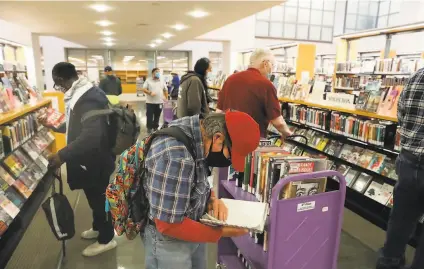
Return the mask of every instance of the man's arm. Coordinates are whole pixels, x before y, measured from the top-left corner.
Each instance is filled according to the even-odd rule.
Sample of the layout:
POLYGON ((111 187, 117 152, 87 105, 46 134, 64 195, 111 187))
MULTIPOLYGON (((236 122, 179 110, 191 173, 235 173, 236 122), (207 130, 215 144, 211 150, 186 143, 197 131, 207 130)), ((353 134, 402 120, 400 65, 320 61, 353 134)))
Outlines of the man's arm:
POLYGON ((288 136, 292 135, 292 133, 290 130, 283 117, 281 115, 279 116, 273 120, 271 120, 271 124, 281 133, 284 138, 288 136))
POLYGON ((121 95, 122 93, 122 84, 119 78, 117 78, 118 82, 118 95, 121 95))
POLYGON ((147 79, 144 83, 142 90, 144 93, 150 96, 151 96, 152 92, 148 90, 149 86, 147 79))
POLYGON ((66 123, 61 124, 58 128, 52 127, 48 127, 52 130, 57 133, 62 133, 62 134, 66 133, 66 123))
MULTIPOLYGON (((103 135, 107 128, 107 123, 104 116, 100 116, 94 117, 88 119, 82 123, 82 128, 81 133, 78 138, 69 144, 58 152, 61 161, 66 162, 77 159, 101 147, 101 143, 103 135)), ((81 103, 81 110, 83 114, 93 109, 104 109, 100 104, 96 107, 92 107, 92 105, 85 103, 81 103)))

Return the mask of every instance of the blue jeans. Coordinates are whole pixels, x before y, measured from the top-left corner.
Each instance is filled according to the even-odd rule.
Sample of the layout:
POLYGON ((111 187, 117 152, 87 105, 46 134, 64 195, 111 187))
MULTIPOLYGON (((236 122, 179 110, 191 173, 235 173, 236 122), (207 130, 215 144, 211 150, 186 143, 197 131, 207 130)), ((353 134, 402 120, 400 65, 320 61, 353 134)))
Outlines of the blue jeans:
POLYGON ((151 225, 147 225, 142 238, 145 250, 145 269, 206 269, 206 244, 202 243, 193 243, 179 240, 159 233, 155 227, 151 225))
MULTIPOLYGON (((386 241, 377 263, 377 269, 398 269, 403 268, 405 249, 407 244, 414 232, 420 218, 424 212, 424 156, 418 157, 408 151, 402 150, 396 162, 396 169, 399 179, 394 190, 394 203, 388 224, 386 241)), ((421 234, 416 250, 415 255, 411 269, 420 269, 424 268, 424 233, 421 234)))

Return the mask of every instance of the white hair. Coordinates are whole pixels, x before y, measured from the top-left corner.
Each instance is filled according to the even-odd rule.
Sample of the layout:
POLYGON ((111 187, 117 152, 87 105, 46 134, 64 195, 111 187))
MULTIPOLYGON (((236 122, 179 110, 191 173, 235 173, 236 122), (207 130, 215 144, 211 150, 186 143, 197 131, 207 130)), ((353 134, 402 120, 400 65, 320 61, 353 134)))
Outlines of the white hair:
POLYGON ((268 60, 273 61, 274 57, 272 51, 267 48, 260 48, 258 49, 257 49, 251 54, 250 59, 250 63, 249 61, 250 66, 254 67, 260 65, 263 61, 268 60))

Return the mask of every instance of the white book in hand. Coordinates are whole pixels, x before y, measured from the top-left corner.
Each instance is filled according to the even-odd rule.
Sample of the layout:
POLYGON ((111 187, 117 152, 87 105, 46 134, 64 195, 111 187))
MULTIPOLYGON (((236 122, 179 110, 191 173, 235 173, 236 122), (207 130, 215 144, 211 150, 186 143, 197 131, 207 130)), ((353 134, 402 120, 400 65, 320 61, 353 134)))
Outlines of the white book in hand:
POLYGON ((228 210, 227 219, 226 221, 221 221, 208 214, 203 215, 200 221, 205 224, 215 226, 227 226, 232 227, 245 228, 256 232, 263 233, 265 224, 267 216, 268 204, 266 203, 257 202, 240 200, 228 199, 221 199, 226 206, 228 210))

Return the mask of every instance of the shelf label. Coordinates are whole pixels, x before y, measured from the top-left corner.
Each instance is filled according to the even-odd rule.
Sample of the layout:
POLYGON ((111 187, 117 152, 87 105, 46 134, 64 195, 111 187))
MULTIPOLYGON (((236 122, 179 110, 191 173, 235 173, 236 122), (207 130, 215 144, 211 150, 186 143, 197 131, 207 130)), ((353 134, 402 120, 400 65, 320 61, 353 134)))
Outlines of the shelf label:
POLYGON ((271 140, 260 140, 259 145, 261 147, 272 146, 272 144, 271 140))
POLYGON ((315 209, 315 201, 310 201, 312 202, 307 202, 298 204, 297 207, 297 212, 300 212, 307 211, 315 209))

